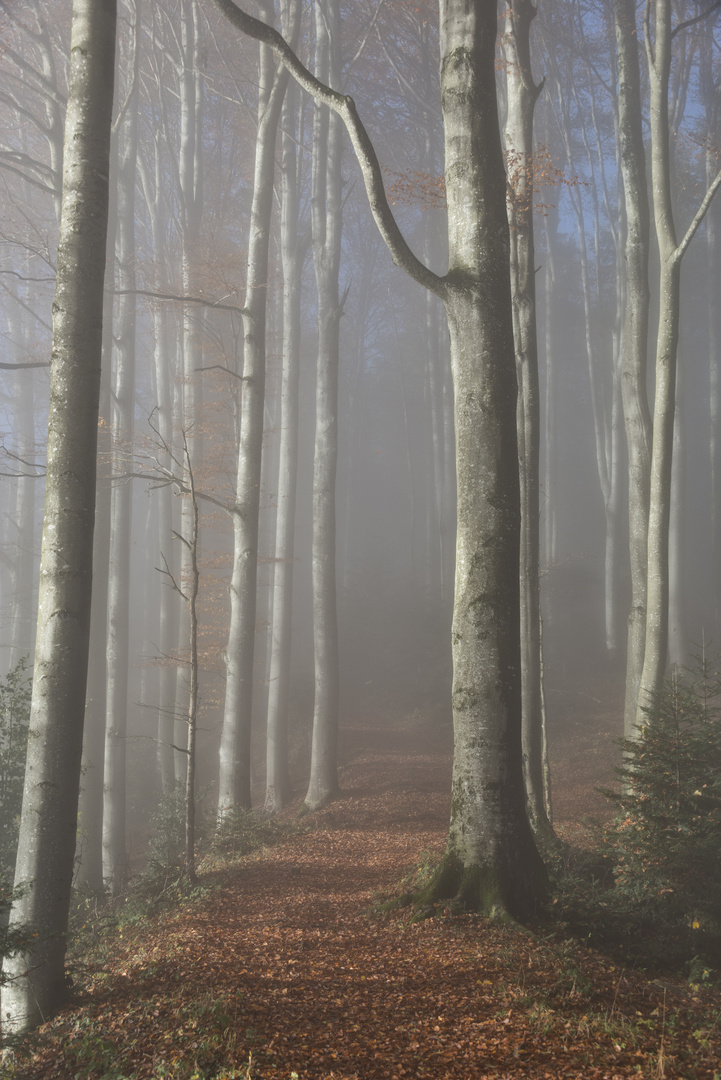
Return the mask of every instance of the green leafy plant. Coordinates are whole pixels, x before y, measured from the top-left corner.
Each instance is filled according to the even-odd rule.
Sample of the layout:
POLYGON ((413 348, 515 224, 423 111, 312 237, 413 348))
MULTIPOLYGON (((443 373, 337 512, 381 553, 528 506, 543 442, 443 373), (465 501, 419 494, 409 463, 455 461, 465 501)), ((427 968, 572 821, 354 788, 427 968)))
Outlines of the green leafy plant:
POLYGON ((569 852, 554 856, 559 888, 555 904, 563 922, 594 941, 621 945, 626 952, 674 967, 686 965, 691 978, 708 980, 714 967, 721 967, 721 708, 719 704, 720 683, 703 657, 694 676, 669 680, 656 706, 649 707, 635 739, 622 740, 623 764, 617 771, 621 782, 620 791, 603 790, 617 810, 611 823, 598 828, 598 848, 593 854, 569 852))
POLYGON ((667 684, 656 708, 650 708, 635 740, 623 740, 624 764, 618 771, 623 785, 621 793, 606 792, 618 809, 613 823, 604 833, 604 847, 613 856, 615 897, 626 902, 637 920, 652 932, 672 936, 686 958, 711 953, 721 958, 721 710, 718 706, 719 684, 703 659, 694 682, 676 677, 667 684))

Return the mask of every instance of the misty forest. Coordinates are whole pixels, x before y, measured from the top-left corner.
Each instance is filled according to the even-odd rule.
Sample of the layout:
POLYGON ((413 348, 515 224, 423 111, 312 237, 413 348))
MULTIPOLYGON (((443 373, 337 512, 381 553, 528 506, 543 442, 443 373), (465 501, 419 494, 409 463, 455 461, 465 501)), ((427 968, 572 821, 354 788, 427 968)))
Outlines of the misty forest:
POLYGON ((216 1080, 273 1078, 718 1077, 721 1039, 721 195, 721 0, 68 0, 0 0, 0 1073, 3 1077, 216 1080))

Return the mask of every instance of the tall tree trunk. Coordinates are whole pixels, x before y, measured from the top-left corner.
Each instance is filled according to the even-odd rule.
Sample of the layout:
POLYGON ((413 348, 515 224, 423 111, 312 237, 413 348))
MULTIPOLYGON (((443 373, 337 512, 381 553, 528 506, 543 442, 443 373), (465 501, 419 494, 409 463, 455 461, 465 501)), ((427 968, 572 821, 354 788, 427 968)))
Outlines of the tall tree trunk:
MULTIPOLYGON (((709 404, 710 436, 709 445, 710 479, 712 579, 711 615, 715 642, 721 641, 721 310, 714 285, 721 279, 721 245, 718 240, 721 229, 721 205, 717 200, 709 212, 707 222, 707 253, 709 368, 709 404)), ((714 75, 713 54, 714 43, 711 35, 705 35, 701 51, 701 89, 705 112, 707 146, 705 163, 707 185, 711 184, 719 162, 719 87, 714 75)))
POLYGON ((109 144, 112 109, 116 8, 109 0, 74 0, 63 172, 62 208, 53 317, 53 339, 46 498, 41 561, 38 624, 28 751, 15 884, 32 883, 12 905, 11 926, 30 924, 37 934, 32 950, 5 961, 4 972, 9 981, 2 990, 2 1013, 5 1033, 27 1031, 56 1011, 67 994, 63 969, 74 855, 89 640, 103 297, 108 201, 109 144))
POLYGON ((545 239, 544 292, 545 316, 544 339, 545 363, 545 435, 544 482, 543 486, 544 560, 547 569, 553 568, 558 559, 557 508, 556 397, 556 341, 555 336, 556 264, 555 248, 558 222, 558 207, 553 205, 543 218, 545 239))
POLYGON ((634 0, 614 0, 614 18, 617 50, 619 138, 626 226, 625 243, 625 297, 621 385, 628 458, 629 541, 631 578, 631 604, 628 623, 624 732, 627 739, 634 735, 645 644, 647 572, 647 548, 651 447, 651 420, 646 387, 649 304, 648 258, 650 225, 642 121, 640 72, 634 0))
POLYGON ((544 804, 540 616, 539 549, 540 542, 539 503, 540 409, 537 344, 533 204, 534 195, 533 126, 535 104, 540 90, 533 81, 530 54, 530 25, 537 12, 530 0, 513 0, 507 8, 503 43, 505 55, 507 102, 505 138, 508 178, 508 214, 510 233, 510 261, 513 322, 518 389, 517 418, 521 513, 520 568, 521 623, 520 628, 523 732, 522 736, 525 788, 531 822, 538 831, 549 833, 550 825, 544 804))
MULTIPOLYGON (((339 667, 336 592, 336 478, 338 443, 337 433, 339 342, 342 302, 339 298, 339 274, 342 224, 341 187, 342 126, 339 117, 322 105, 317 105, 314 126, 312 196, 312 239, 318 298, 318 343, 313 494, 313 534, 312 553, 315 690, 310 777, 304 805, 311 810, 319 809, 335 796, 338 790, 337 751, 339 696, 339 667)), ((316 76, 336 90, 340 84, 341 49, 340 38, 340 12, 337 0, 332 0, 322 7, 315 2, 316 76)))
POLYGON ((669 82, 671 63, 671 0, 649 0, 646 11, 645 40, 650 86, 650 117, 653 205, 660 264, 659 289, 659 320, 656 349, 656 380, 652 448, 649 513, 646 642, 638 705, 637 723, 644 723, 646 708, 659 699, 666 669, 668 645, 669 559, 669 533, 673 439, 676 398, 676 372, 679 329, 681 261, 721 182, 721 172, 717 173, 681 242, 677 242, 672 203, 670 167, 669 82))
MULTIPOLYGON (((203 200, 202 98, 200 16, 197 0, 181 0, 181 66, 179 83, 181 122, 179 156, 181 251, 181 271, 184 296, 198 296, 202 288, 198 281, 197 263, 203 200)), ((187 431, 193 448, 193 457, 198 468, 202 458, 201 393, 198 371, 202 364, 201 351, 202 309, 193 304, 184 304, 182 321, 182 429, 187 431)), ((177 658, 173 741, 177 749, 174 756, 176 784, 185 783, 187 763, 185 751, 187 735, 188 679, 187 660, 190 631, 188 606, 182 603, 177 611, 177 658)), ((192 514, 188 501, 183 499, 180 510, 182 535, 190 535, 192 528, 192 514)), ((180 546, 180 579, 189 580, 192 570, 189 552, 185 545, 180 546)))
MULTIPOLYGON (((107 611, 109 567, 112 471, 111 406, 111 368, 114 296, 111 289, 107 289, 104 297, 102 354, 98 434, 97 477, 93 556, 93 586, 91 612, 91 630, 82 758, 82 774, 78 818, 79 835, 78 839, 76 883, 101 896, 104 889, 102 867, 103 795, 106 716, 107 710, 107 611)), ((117 165, 117 148, 111 138, 111 178, 106 253, 106 266, 114 267, 117 216, 115 172, 117 165)))
MULTIPOLYGON (((132 520, 132 484, 128 478, 114 480, 111 498, 107 641, 107 706, 105 736, 103 830, 103 878, 112 895, 120 893, 127 876, 125 817, 126 799, 126 755, 128 708, 130 563, 132 520)), ((114 446, 113 473, 121 477, 131 471, 134 432, 136 304, 135 289, 135 192, 137 149, 139 22, 139 0, 135 0, 132 52, 131 85, 120 121, 118 147, 116 262, 118 297, 114 330, 115 350, 115 372, 112 409, 114 446)))
POLYGON ((441 4, 441 94, 444 122, 450 272, 443 278, 433 273, 409 250, 389 207, 376 154, 351 98, 327 87, 305 69, 282 38, 228 0, 214 1, 236 26, 272 46, 304 87, 343 117, 362 170, 373 216, 396 262, 418 282, 437 293, 444 301, 449 323, 454 384, 457 455, 457 513, 456 582, 452 636, 454 671, 452 697, 455 736, 451 817, 446 858, 429 894, 436 896, 454 896, 480 912, 524 916, 534 909, 547 884, 527 815, 522 771, 519 600, 520 510, 516 424, 517 387, 512 322, 504 171, 498 123, 495 77, 496 0, 444 0, 441 4))
MULTIPOLYGON (((170 587, 162 587, 160 591, 158 635, 158 655, 155 660, 159 665, 157 731, 157 757, 161 791, 167 795, 175 788, 175 756, 174 745, 176 670, 172 659, 177 649, 178 593, 170 587)), ((170 461, 163 448, 173 446, 173 397, 171 357, 175 344, 166 305, 157 302, 152 308, 154 370, 157 412, 154 416, 160 441, 159 457, 162 465, 169 468, 170 461)), ((160 136, 155 141, 150 162, 139 159, 139 175, 149 218, 154 258, 153 288, 159 293, 164 291, 165 282, 162 275, 160 258, 167 242, 160 136)), ((157 515, 158 547, 172 574, 179 575, 179 569, 173 556, 173 492, 170 485, 159 487, 155 496, 158 501, 157 515)))
POLYGON ((247 288, 244 306, 245 344, 236 490, 233 512, 234 537, 232 578, 230 588, 231 612, 226 658, 226 691, 221 741, 218 804, 219 815, 231 810, 251 807, 250 749, 253 667, 255 637, 258 530, 265 378, 265 349, 269 242, 272 207, 276 133, 288 77, 286 68, 274 69, 271 52, 261 45, 259 114, 247 270, 247 288))
MULTIPOLYGON (((32 604, 34 592, 35 508, 35 478, 31 475, 23 475, 26 470, 21 467, 15 483, 14 512, 10 515, 12 529, 11 562, 12 584, 10 619, 10 648, 8 670, 13 670, 22 657, 32 653, 32 604)), ((32 371, 17 370, 13 380, 12 406, 13 410, 12 433, 13 450, 21 460, 32 461, 35 448, 34 415, 34 375, 32 371)), ((14 362, 22 363, 25 356, 27 321, 20 306, 9 300, 8 309, 8 328, 14 362)))
POLYGON ((283 279, 283 359, 280 408, 280 440, 276 528, 272 602, 272 636, 267 726, 266 781, 265 811, 277 814, 290 799, 291 791, 288 756, 288 711, 289 707, 295 513, 298 458, 298 398, 300 362, 301 308, 301 278, 304 252, 299 249, 298 224, 298 168, 295 136, 297 109, 297 93, 292 86, 286 94, 282 116, 281 215, 281 255, 283 279))

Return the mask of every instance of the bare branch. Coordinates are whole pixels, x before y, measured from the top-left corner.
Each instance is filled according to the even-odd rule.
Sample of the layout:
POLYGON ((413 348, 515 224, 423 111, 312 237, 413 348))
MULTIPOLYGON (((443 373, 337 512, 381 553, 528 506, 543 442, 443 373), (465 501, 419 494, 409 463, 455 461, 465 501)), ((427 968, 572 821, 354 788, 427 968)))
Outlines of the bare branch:
POLYGON ((688 228, 682 240, 675 250, 673 257, 675 261, 680 261, 685 253, 690 243, 703 220, 713 199, 721 184, 721 170, 720 170, 709 187, 699 208, 688 228))
POLYGON ((714 0, 714 2, 705 10, 695 17, 684 21, 680 23, 671 31, 671 40, 682 31, 705 19, 721 8, 721 0, 714 0))
POLYGON ((247 309, 236 306, 225 304, 219 301, 207 300, 205 298, 178 294, 161 293, 149 290, 137 289, 128 290, 120 289, 109 290, 114 295, 139 295, 148 297, 152 299, 185 303, 193 303, 214 309, 231 311, 243 315, 247 315, 247 309))
POLYGON ((392 212, 385 192, 380 165, 371 139, 358 114, 355 103, 351 97, 334 90, 317 79, 301 62, 284 38, 274 28, 242 11, 232 0, 213 0, 216 6, 237 29, 268 46, 285 65, 301 87, 340 116, 346 127, 361 169, 372 214, 395 263, 423 286, 444 298, 446 291, 445 280, 426 267, 411 250, 400 229, 392 212))

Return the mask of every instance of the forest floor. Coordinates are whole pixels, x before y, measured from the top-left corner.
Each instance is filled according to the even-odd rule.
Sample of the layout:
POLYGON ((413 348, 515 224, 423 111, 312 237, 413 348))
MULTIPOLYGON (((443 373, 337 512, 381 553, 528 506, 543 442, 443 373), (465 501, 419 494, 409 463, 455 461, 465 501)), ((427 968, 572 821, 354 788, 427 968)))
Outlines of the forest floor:
MULTIPOLYGON (((629 968, 546 927, 537 933, 439 909, 434 918, 412 923, 409 909, 379 915, 378 899, 403 891, 403 875, 442 852, 449 813, 450 748, 448 739, 409 721, 384 729, 360 722, 343 733, 342 796, 327 809, 302 821, 309 829, 237 862, 230 871, 208 873, 201 896, 144 924, 118 929, 75 970, 75 1003, 4 1059, 0 1075, 21 1080, 80 1078, 200 1080, 322 1078, 341 1080, 401 1080, 405 1078, 589 1078, 721 1078, 721 991, 629 968)), ((615 755, 612 715, 599 698, 580 707, 570 695, 551 744, 558 828, 568 839, 580 836, 587 813, 608 813, 594 785, 608 781, 615 755)))

